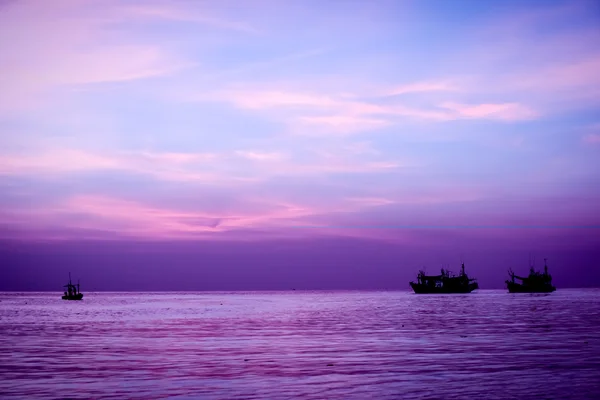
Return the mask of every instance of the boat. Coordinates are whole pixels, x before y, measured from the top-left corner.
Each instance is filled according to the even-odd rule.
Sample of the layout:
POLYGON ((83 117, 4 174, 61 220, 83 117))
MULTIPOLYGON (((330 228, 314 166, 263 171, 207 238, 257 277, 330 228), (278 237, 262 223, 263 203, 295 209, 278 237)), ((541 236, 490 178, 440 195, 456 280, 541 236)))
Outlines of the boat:
POLYGON ((456 276, 449 271, 442 268, 440 275, 426 275, 424 271, 419 271, 417 278, 417 282, 410 282, 410 285, 416 294, 447 294, 470 293, 479 288, 476 279, 470 278, 465 272, 465 265, 462 263, 460 275, 456 276))
POLYGON ((63 287, 67 288, 64 293, 62 297, 63 300, 82 300, 83 296, 83 295, 80 291, 80 286, 79 282, 75 286, 71 281, 71 276, 69 272, 69 283, 63 287))
POLYGON ((509 269, 509 275, 511 279, 506 281, 507 288, 510 293, 549 293, 555 291, 556 289, 552 284, 552 277, 548 272, 548 268, 546 260, 544 258, 544 272, 542 273, 535 271, 534 267, 530 263, 530 271, 528 277, 521 277, 514 274, 512 270, 509 269), (520 283, 515 280, 520 280, 520 283))

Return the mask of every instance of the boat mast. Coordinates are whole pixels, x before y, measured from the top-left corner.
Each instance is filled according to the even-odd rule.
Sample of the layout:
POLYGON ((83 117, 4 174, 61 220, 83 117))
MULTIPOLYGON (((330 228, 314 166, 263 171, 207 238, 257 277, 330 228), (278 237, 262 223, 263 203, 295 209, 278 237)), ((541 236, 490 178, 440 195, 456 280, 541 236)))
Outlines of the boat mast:
POLYGON ((75 287, 76 286, 72 284, 71 275, 69 271, 69 279, 68 288, 70 293, 73 292, 74 292, 75 287))
POLYGON ((535 257, 533 257, 533 263, 531 260, 531 255, 530 257, 529 263, 530 269, 530 276, 535 274, 534 265, 535 267, 535 257))

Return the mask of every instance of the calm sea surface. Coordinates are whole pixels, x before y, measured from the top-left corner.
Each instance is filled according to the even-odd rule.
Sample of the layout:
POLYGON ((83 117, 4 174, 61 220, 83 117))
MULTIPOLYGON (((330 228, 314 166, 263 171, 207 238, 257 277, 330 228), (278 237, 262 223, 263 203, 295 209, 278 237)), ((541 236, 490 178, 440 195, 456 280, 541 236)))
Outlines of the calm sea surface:
POLYGON ((600 399, 600 290, 559 290, 549 295, 508 294, 503 291, 481 290, 469 295, 417 295, 407 292, 300 292, 200 293, 86 293, 83 302, 61 301, 59 293, 0 293, 0 398, 120 398, 143 399, 176 398, 223 399, 406 399, 430 398, 451 399, 600 399))

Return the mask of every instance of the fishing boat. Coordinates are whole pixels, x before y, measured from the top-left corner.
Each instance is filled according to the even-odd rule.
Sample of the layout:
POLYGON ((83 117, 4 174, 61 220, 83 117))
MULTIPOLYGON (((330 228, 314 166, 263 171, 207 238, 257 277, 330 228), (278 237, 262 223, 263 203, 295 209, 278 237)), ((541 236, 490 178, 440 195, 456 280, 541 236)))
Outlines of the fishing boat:
POLYGON ((71 276, 69 272, 69 283, 63 287, 67 288, 66 289, 63 296, 62 297, 63 300, 82 300, 83 296, 83 295, 80 291, 80 287, 79 280, 77 284, 77 285, 72 284, 71 280, 71 276))
POLYGON ((521 277, 514 274, 512 270, 509 269, 509 275, 511 279, 506 281, 507 288, 510 293, 549 293, 555 291, 556 289, 552 284, 552 277, 548 272, 548 268, 546 260, 544 258, 544 272, 542 273, 535 271, 534 266, 530 263, 530 271, 528 277, 521 277), (521 283, 517 282, 518 279, 521 283))
POLYGON ((449 271, 442 268, 440 275, 426 275, 424 271, 419 271, 417 278, 417 282, 410 282, 410 285, 416 294, 447 294, 470 293, 479 288, 476 279, 470 278, 465 272, 465 265, 462 263, 460 275, 456 276, 449 271))

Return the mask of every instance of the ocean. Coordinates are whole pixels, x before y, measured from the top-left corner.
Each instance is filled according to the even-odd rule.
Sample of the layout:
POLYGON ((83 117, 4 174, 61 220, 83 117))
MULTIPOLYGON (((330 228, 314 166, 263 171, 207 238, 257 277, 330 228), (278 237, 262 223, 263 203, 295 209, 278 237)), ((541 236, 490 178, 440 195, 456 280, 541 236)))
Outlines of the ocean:
POLYGON ((503 290, 480 290, 468 295, 416 295, 407 291, 341 291, 235 292, 85 293, 84 301, 62 301, 59 293, 0 293, 0 399, 164 399, 596 399, 600 399, 600 289, 560 289, 548 295, 510 294, 503 290))

